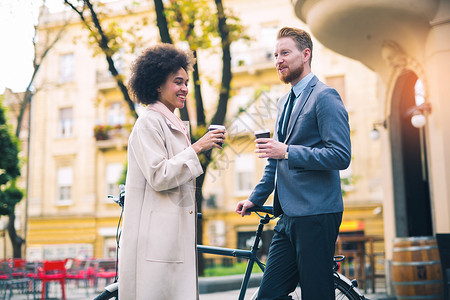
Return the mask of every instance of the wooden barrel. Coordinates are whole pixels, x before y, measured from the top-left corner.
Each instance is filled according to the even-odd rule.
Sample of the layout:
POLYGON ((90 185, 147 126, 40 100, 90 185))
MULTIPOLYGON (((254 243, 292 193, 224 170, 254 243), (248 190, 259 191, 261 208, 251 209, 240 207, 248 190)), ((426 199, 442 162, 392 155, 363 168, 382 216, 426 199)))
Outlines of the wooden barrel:
POLYGON ((391 268, 393 284, 397 299, 416 299, 420 300, 429 299, 444 299, 442 274, 439 253, 435 237, 411 237, 409 238, 398 238, 394 239, 392 263, 391 268))

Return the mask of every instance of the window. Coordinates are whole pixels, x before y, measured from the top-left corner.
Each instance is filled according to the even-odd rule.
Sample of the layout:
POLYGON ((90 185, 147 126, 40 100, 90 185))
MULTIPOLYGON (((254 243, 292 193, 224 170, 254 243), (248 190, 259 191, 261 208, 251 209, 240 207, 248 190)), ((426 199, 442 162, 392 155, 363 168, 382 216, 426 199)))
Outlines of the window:
POLYGON ((416 82, 414 89, 415 89, 415 101, 417 107, 425 102, 425 91, 423 83, 421 79, 419 78, 416 82))
POLYGON ((253 87, 242 87, 237 93, 231 100, 232 104, 233 104, 230 112, 237 117, 233 119, 232 124, 227 130, 230 129, 229 133, 233 135, 237 135, 241 133, 245 133, 254 131, 255 123, 261 123, 261 116, 259 115, 257 110, 253 107, 255 99, 254 95, 255 91, 253 87), (241 112, 239 111, 244 110, 241 112))
POLYGON ((73 133, 73 110, 70 106, 70 108, 63 108, 59 110, 59 128, 58 126, 59 133, 59 137, 64 138, 72 137, 73 133))
POLYGON ((118 182, 121 178, 124 166, 122 163, 111 163, 106 166, 106 195, 111 195, 115 197, 119 194, 118 182))
MULTIPOLYGON (((278 30, 278 26, 276 25, 262 25, 261 29, 260 30, 260 38, 259 42, 262 47, 266 47, 269 48, 268 45, 273 45, 276 41, 278 30)), ((273 49, 270 50, 273 51, 273 49)))
POLYGON ((272 46, 276 41, 276 39, 278 31, 278 26, 268 25, 270 26, 263 26, 260 30, 260 39, 259 41, 261 49, 265 56, 264 59, 268 62, 274 62, 275 60, 273 54, 273 46, 272 46))
POLYGON ((218 221, 210 221, 208 224, 208 229, 210 241, 210 245, 215 246, 225 246, 226 239, 225 234, 226 236, 226 229, 225 222, 221 220, 216 220, 218 221))
POLYGON ((124 58, 125 50, 124 48, 120 48, 118 51, 113 54, 112 58, 114 61, 114 63, 115 67, 119 74, 122 74, 124 71, 126 67, 125 61, 124 58))
POLYGON ((69 54, 65 54, 60 56, 59 69, 59 82, 62 83, 72 82, 74 80, 75 66, 74 59, 74 55, 75 54, 71 53, 69 54))
POLYGON ((60 167, 57 171, 57 200, 58 204, 70 204, 72 201, 71 196, 71 192, 73 181, 73 171, 72 167, 60 167))
POLYGON ((119 125, 121 125, 125 124, 125 111, 123 106, 122 103, 118 102, 114 102, 107 107, 107 119, 108 125, 114 126, 119 125))
POLYGON ((240 66, 251 65, 252 61, 252 55, 250 51, 248 43, 244 40, 237 40, 231 44, 232 62, 232 66, 235 67, 240 66))
POLYGON ((241 154, 235 157, 235 176, 236 180, 235 185, 235 192, 238 194, 244 194, 244 195, 248 194, 252 191, 254 184, 254 175, 255 163, 253 154, 241 154))
POLYGON ((116 238, 114 237, 105 237, 104 241, 103 252, 103 257, 106 258, 114 258, 116 257, 117 245, 116 238))

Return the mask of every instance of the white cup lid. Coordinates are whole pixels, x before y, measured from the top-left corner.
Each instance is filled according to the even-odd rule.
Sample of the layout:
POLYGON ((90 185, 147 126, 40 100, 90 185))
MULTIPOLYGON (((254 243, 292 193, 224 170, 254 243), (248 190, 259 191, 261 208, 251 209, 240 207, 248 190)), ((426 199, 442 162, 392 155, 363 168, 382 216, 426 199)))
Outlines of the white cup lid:
POLYGON ((226 128, 225 126, 221 125, 210 125, 208 128, 208 130, 219 129, 225 130, 226 128))
POLYGON ((270 130, 268 129, 260 129, 262 130, 258 130, 254 132, 255 135, 269 132, 270 134, 270 130))

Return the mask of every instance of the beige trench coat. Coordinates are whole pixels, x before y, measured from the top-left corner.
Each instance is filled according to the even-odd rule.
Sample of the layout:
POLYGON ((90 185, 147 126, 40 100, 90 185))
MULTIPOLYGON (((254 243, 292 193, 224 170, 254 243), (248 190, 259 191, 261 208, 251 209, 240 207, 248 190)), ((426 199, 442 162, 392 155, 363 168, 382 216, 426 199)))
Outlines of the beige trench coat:
POLYGON ((126 194, 123 225, 119 253, 119 300, 193 300, 198 299, 196 242, 196 229, 195 178, 203 173, 198 157, 193 148, 188 146, 183 133, 174 127, 166 118, 156 111, 146 110, 138 119, 129 138, 128 149, 128 169, 126 181, 126 194))

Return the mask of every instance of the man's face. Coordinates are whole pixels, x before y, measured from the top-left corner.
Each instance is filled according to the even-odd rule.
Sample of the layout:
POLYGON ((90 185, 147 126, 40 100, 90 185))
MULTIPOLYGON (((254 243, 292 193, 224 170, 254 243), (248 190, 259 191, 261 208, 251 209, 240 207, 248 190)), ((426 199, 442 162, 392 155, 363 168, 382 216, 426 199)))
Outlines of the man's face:
POLYGON ((309 57, 304 56, 309 49, 307 49, 300 51, 293 39, 289 37, 284 37, 277 40, 274 54, 276 61, 276 66, 280 80, 286 83, 291 83, 293 86, 303 78, 304 66, 305 60, 306 62, 309 57))

